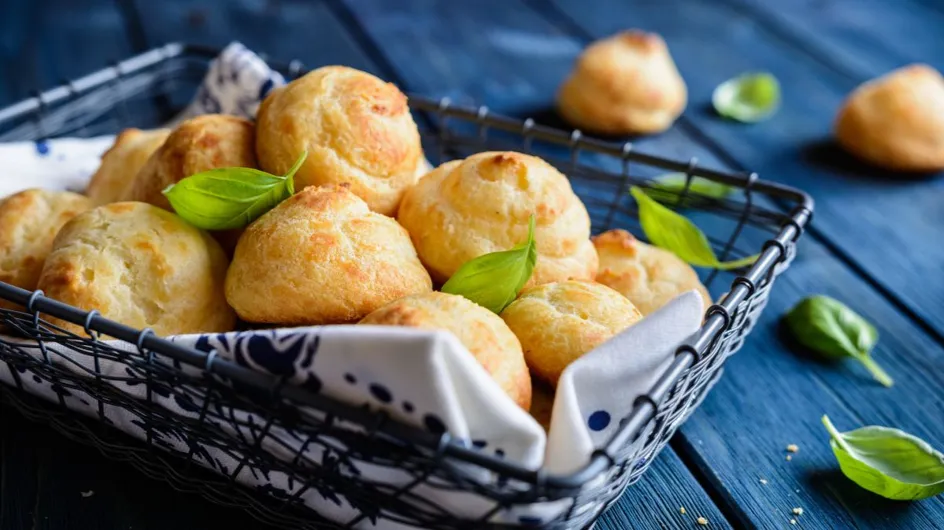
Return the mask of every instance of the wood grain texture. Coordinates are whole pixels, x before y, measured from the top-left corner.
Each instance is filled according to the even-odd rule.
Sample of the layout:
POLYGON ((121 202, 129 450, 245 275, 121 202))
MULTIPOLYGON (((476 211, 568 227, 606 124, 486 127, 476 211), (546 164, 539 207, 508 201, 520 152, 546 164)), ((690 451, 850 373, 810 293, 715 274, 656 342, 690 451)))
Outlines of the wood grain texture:
POLYGON ((374 67, 359 50, 356 43, 323 2, 291 1, 241 1, 237 2, 169 0, 157 2, 146 0, 133 0, 136 11, 142 19, 146 40, 150 46, 177 41, 221 47, 237 40, 252 50, 281 61, 300 60, 309 68, 332 64, 341 64, 368 71, 374 67))
POLYGON ((0 105, 5 105, 27 96, 30 91, 47 89, 63 81, 80 76, 102 67, 112 60, 119 60, 131 54, 132 49, 125 30, 124 21, 116 3, 110 0, 90 0, 79 2, 64 0, 51 0, 40 2, 29 0, 4 0, 0 5, 0 26, 4 30, 0 42, 0 105))
MULTIPOLYGON (((846 94, 870 76, 849 66, 837 70, 834 63, 819 61, 789 35, 755 20, 748 12, 711 0, 642 1, 630 4, 614 0, 602 0, 596 9, 584 9, 580 0, 560 0, 555 3, 586 36, 601 37, 631 26, 662 33, 688 85, 691 99, 681 125, 696 128, 744 167, 760 173, 764 177, 802 187, 818 200, 814 232, 892 297, 929 324, 940 339, 944 334, 944 282, 917 282, 913 279, 939 277, 944 273, 944 246, 930 243, 944 239, 944 179, 915 178, 891 174, 854 161, 831 140, 833 118, 846 94), (761 69, 773 72, 782 84, 783 99, 781 112, 771 121, 749 127, 717 117, 710 106, 711 91, 721 82, 739 73, 761 69)), ((900 9, 897 3, 889 3, 887 9, 900 9)))
MULTIPOLYGON (((876 508, 865 512, 859 508, 863 498, 873 498, 840 476, 830 473, 829 487, 810 491, 808 482, 819 483, 819 478, 805 479, 805 465, 786 467, 784 447, 789 443, 800 443, 805 454, 815 454, 822 470, 836 470, 818 418, 825 411, 847 423, 846 428, 872 422, 898 425, 931 440, 944 440, 942 428, 929 420, 942 410, 941 393, 941 379, 932 375, 944 369, 944 351, 875 291, 815 242, 806 240, 799 257, 777 288, 765 319, 726 371, 726 376, 684 430, 677 443, 727 499, 726 511, 737 515, 739 524, 772 529, 789 525, 793 507, 804 507, 808 516, 800 522, 803 527, 839 528, 851 525, 880 528, 928 528, 928 522, 942 512, 937 500, 906 510, 895 510, 892 503, 872 502, 876 508), (781 312, 805 295, 822 291, 845 300, 882 326, 883 339, 875 356, 895 372, 901 383, 890 392, 871 382, 860 367, 852 365, 824 365, 795 355, 781 342, 776 323, 781 312), (743 359, 756 359, 761 363, 745 365, 743 359), (705 447, 706 441, 726 442, 705 447), (759 481, 768 474, 766 487, 759 481)), ((391 57, 410 54, 413 61, 393 61, 406 79, 433 94, 463 97, 449 86, 464 86, 492 109, 519 114, 551 105, 553 93, 580 46, 580 42, 525 9, 508 2, 488 2, 440 10, 427 3, 413 2, 412 12, 400 13, 400 22, 378 15, 378 5, 353 0, 349 6, 391 57), (446 70, 434 71, 424 67, 437 55, 461 57, 446 70), (405 36, 400 29, 421 12, 432 18, 405 36), (483 37, 478 31, 493 14, 505 22, 483 37), (543 45, 519 46, 516 54, 501 49, 511 33, 517 42, 543 45), (541 62, 541 69, 527 70, 529 63, 541 62), (474 55, 487 58, 471 65, 474 55)), ((721 165, 719 160, 676 128, 661 136, 639 140, 640 149, 660 153, 694 155, 711 165, 721 165)), ((635 18, 629 12, 618 18, 635 18)))
MULTIPOLYGON (((940 498, 903 507, 858 489, 838 473, 818 418, 827 412, 846 429, 872 423, 897 426, 921 436, 937 447, 944 447, 944 429, 934 418, 944 417, 943 390, 944 353, 939 343, 920 329, 817 243, 807 240, 796 263, 779 283, 765 315, 742 351, 730 361, 724 378, 684 428, 675 446, 703 470, 704 478, 720 490, 728 501, 725 508, 745 522, 760 527, 781 527, 789 521, 791 507, 804 507, 803 526, 830 528, 934 528, 944 509, 940 498), (861 368, 852 364, 826 365, 793 353, 780 332, 776 318, 805 294, 826 293, 845 301, 883 329, 875 357, 898 373, 896 387, 889 391, 870 381, 861 368), (789 443, 800 444, 802 453, 787 463, 783 449, 789 443)), ((613 19, 634 21, 634 25, 654 30, 645 10, 636 5, 621 12, 608 12, 613 19)), ((677 61, 689 49, 669 42, 677 61)), ((577 20, 578 5, 567 5, 566 12, 577 20)), ((791 181, 789 172, 783 180, 791 181)))
MULTIPOLYGON (((601 4, 561 3, 568 21, 518 2, 390 2, 351 0, 345 7, 297 2, 139 2, 136 6, 150 46, 177 39, 222 45, 235 38, 276 58, 300 58, 310 66, 339 62, 395 78, 409 89, 468 103, 487 103, 493 110, 555 123, 549 110, 554 91, 583 45, 582 36, 596 32, 599 17, 612 26, 636 25, 674 34, 668 40, 692 89, 697 87, 702 107, 715 83, 748 67, 773 68, 781 80, 799 79, 784 89, 790 114, 778 116, 767 128, 787 127, 782 136, 715 120, 707 108, 692 107, 686 122, 661 136, 640 140, 639 149, 676 158, 698 157, 708 166, 724 167, 715 150, 695 141, 703 131, 720 144, 723 158, 764 170, 765 176, 802 185, 823 181, 815 196, 833 206, 815 221, 822 235, 888 292, 897 281, 912 291, 932 290, 941 283, 908 268, 911 258, 891 220, 907 228, 933 200, 913 197, 915 189, 929 195, 927 182, 902 183, 863 179, 854 165, 823 169, 819 162, 835 153, 809 158, 787 134, 813 138, 831 121, 830 107, 875 52, 877 68, 894 57, 882 54, 883 44, 863 34, 837 45, 833 39, 800 46, 786 23, 734 4, 717 8, 706 2, 646 2, 601 4), (843 224, 841 204, 837 190, 866 205, 843 224), (831 230, 859 244, 869 235, 865 248, 846 249, 834 240, 831 230), (858 60, 848 48, 863 48, 858 60), (380 55, 364 54, 364 45, 380 55)), ((842 430, 873 422, 900 426, 944 449, 942 376, 944 368, 940 346, 823 246, 808 238, 795 265, 777 286, 768 311, 741 353, 732 359, 724 378, 672 444, 723 502, 723 510, 739 527, 790 528, 791 508, 804 507, 798 528, 937 528, 944 519, 944 501, 936 499, 910 504, 888 502, 863 491, 838 474, 818 418, 827 412, 842 430), (879 325, 882 336, 876 356, 899 382, 893 390, 878 388, 856 364, 826 365, 792 353, 779 335, 775 318, 804 294, 828 292, 847 302, 879 325), (800 452, 788 463, 783 449, 788 442, 800 444, 800 452)), ((60 448, 48 430, 22 443, 30 428, 0 407, 0 471, 4 494, 0 500, 0 529, 71 528, 81 519, 83 528, 259 527, 241 511, 223 512, 198 497, 183 498, 165 486, 153 485, 130 468, 114 471, 111 462, 92 452, 80 452, 67 441, 60 448), (96 495, 72 500, 70 490, 92 482, 96 495)), ((711 528, 727 527, 727 522, 676 455, 667 448, 645 476, 604 517, 596 528, 690 528, 699 514, 708 517, 711 528)), ((898 4, 866 0, 862 10, 886 10, 890 27, 907 29, 905 22, 917 24, 916 34, 929 34, 935 18, 909 20, 898 4)), ((867 29, 870 16, 846 7, 821 31, 835 31, 844 24, 867 29)), ((902 299, 923 318, 934 321, 921 292, 912 292, 902 299)), ((784 6, 789 14, 805 4, 835 7, 839 1, 812 1, 784 6)), ((108 60, 95 46, 83 53, 83 62, 108 60)), ((917 234, 940 218, 915 224, 917 234)))
POLYGON ((28 420, 7 405, 0 405, 0 419, 3 423, 0 438, 3 454, 0 481, 3 487, 0 503, 0 530, 46 529, 55 530, 78 528, 93 530, 135 530, 181 528, 214 528, 225 524, 226 528, 267 530, 276 528, 261 524, 246 516, 242 509, 221 507, 204 501, 199 495, 182 493, 163 483, 147 478, 129 464, 107 459, 95 449, 69 440, 50 428, 28 420))

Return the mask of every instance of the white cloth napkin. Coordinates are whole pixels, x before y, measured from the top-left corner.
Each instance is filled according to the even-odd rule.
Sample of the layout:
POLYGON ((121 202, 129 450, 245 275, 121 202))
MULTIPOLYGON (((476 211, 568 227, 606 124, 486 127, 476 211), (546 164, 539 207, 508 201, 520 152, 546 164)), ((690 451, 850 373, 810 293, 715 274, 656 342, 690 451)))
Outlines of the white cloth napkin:
MULTIPOLYGON (((677 346, 699 329, 703 314, 701 298, 694 292, 684 294, 570 365, 561 377, 548 436, 534 419, 515 405, 452 334, 401 328, 336 326, 175 337, 176 341, 224 356, 246 367, 288 377, 290 381, 351 403, 386 411, 392 416, 434 431, 445 430, 475 447, 534 468, 544 465, 549 472, 565 473, 580 468, 617 428, 620 419, 629 413, 636 397, 646 392, 670 362, 677 346)), ((5 166, 0 178, 0 196, 31 187, 80 190, 97 167, 101 153, 111 145, 112 136, 86 139, 64 138, 39 142, 0 144, 0 160, 5 166)), ((180 118, 213 111, 252 117, 263 95, 285 81, 257 56, 239 44, 232 44, 213 62, 195 99, 180 118)), ((420 487, 423 496, 457 513, 478 516, 493 508, 492 501, 469 494, 420 487)), ((312 490, 301 496, 305 503, 330 518, 345 523, 364 507, 312 490)), ((559 502, 508 507, 495 514, 495 522, 547 521, 567 507, 559 502)), ((0 380, 55 401, 63 395, 49 382, 27 374, 14 374, 6 364, 0 364, 0 380)), ((270 493, 273 488, 291 494, 300 486, 275 473, 266 474, 247 466, 237 480, 270 493)), ((153 398, 175 415, 194 417, 202 405, 171 390, 153 398)), ((105 416, 114 426, 143 439, 143 421, 131 411, 105 406, 105 416)), ((239 463, 239 456, 208 446, 199 458, 202 464, 223 474, 239 463)), ((399 486, 412 478, 401 470, 360 463, 358 473, 399 486)), ((291 459, 300 442, 288 433, 275 431, 279 444, 267 439, 263 446, 280 458, 291 459)), ((93 416, 98 414, 96 397, 74 392, 62 399, 67 406, 93 416)), ((53 361, 77 370, 67 357, 92 370, 91 359, 54 345, 53 361)), ((169 433, 151 433, 168 450, 189 453, 190 447, 169 433)), ((126 394, 145 399, 143 386, 112 382, 126 394)), ((375 523, 364 521, 356 528, 406 528, 383 518, 375 523)), ((102 363, 102 373, 126 373, 124 364, 102 363)), ((309 448, 303 455, 319 463, 323 456, 318 448, 309 448)), ((243 428, 235 424, 223 426, 236 434, 243 428)), ((133 351, 131 344, 113 343, 115 347, 133 351)), ((236 418, 247 413, 235 411, 236 418)))

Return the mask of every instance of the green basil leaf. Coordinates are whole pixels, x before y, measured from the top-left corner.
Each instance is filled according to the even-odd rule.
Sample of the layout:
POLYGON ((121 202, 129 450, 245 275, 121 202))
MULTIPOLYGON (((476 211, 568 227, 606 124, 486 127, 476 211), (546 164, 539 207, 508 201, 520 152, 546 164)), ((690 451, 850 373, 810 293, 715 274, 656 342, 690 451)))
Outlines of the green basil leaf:
POLYGON ((778 110, 780 103, 780 84, 772 74, 766 73, 746 73, 724 82, 714 90, 712 98, 713 106, 719 115, 747 123, 757 122, 770 117, 778 110))
POLYGON ((463 264, 442 287, 441 292, 460 295, 498 314, 516 298, 519 292, 532 275, 537 259, 536 245, 534 239, 535 220, 533 214, 529 220, 528 240, 510 250, 490 253, 477 257, 463 264))
POLYGON ((655 177, 653 186, 645 189, 645 193, 650 197, 663 204, 682 207, 687 207, 699 199, 706 198, 723 199, 732 193, 736 188, 721 183, 698 177, 693 177, 688 188, 688 193, 685 198, 681 200, 681 195, 686 188, 688 177, 685 173, 671 173, 655 177))
POLYGON ((893 386, 893 379, 870 357, 870 352, 878 340, 878 333, 875 327, 843 303, 824 295, 816 295, 805 298, 785 314, 784 321, 791 333, 801 345, 827 358, 836 359, 850 357, 862 363, 877 381, 887 387, 893 386))
MULTIPOLYGON (((667 173, 653 179, 654 186, 646 189, 646 194, 660 202, 664 202, 659 197, 670 197, 675 200, 685 189, 689 177, 684 173, 667 173)), ((730 195, 736 188, 701 177, 692 177, 692 182, 688 187, 689 193, 715 199, 722 199, 730 195)))
POLYGON ((650 197, 640 188, 633 186, 630 191, 638 205, 640 222, 643 230, 651 243, 674 253, 681 259, 692 265, 727 270, 744 267, 752 264, 757 259, 756 255, 733 261, 719 262, 704 233, 695 225, 685 217, 669 209, 650 197))
POLYGON ((214 169, 190 176, 162 190, 177 214, 196 227, 208 230, 223 230, 239 228, 246 226, 294 193, 294 176, 308 155, 304 152, 285 176, 276 176, 256 169, 235 167, 214 169))
POLYGON ((944 492, 944 455, 919 438, 897 429, 878 426, 869 426, 843 433, 837 430, 825 414, 821 419, 831 437, 830 444, 844 475, 863 488, 886 498, 896 500, 918 500, 934 496, 944 492))

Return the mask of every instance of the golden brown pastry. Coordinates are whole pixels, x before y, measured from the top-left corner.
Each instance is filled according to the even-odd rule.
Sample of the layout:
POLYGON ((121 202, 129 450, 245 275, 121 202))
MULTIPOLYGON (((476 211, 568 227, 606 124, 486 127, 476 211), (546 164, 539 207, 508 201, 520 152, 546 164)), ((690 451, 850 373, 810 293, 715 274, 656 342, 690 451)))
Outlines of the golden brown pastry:
POLYGON ((173 212, 172 207, 162 192, 166 187, 194 174, 213 169, 228 167, 257 167, 254 151, 254 125, 247 120, 234 116, 210 114, 196 117, 184 122, 171 132, 164 143, 149 159, 136 176, 124 200, 145 202, 173 212))
POLYGON ((169 129, 143 130, 132 128, 123 130, 117 135, 114 145, 103 154, 101 164, 86 188, 85 193, 96 205, 100 205, 123 200, 137 173, 145 164, 149 158, 164 142, 170 133, 169 129))
POLYGON ((838 141, 847 151, 868 162, 887 169, 914 172, 930 172, 944 169, 944 79, 939 72, 927 65, 915 64, 891 72, 861 85, 848 96, 836 119, 835 134, 838 141))
MULTIPOLYGON (((235 323, 235 314, 226 303, 223 291, 227 260, 218 243, 207 234, 193 227, 172 213, 145 203, 119 202, 102 206, 81 214, 65 225, 55 239, 38 284, 47 296, 85 310, 99 310, 103 316, 138 329, 151 328, 159 335, 231 331, 235 323)), ((53 321, 58 325, 77 333, 83 333, 81 326, 53 321)))
POLYGON ((664 41, 658 34, 630 30, 593 43, 579 57, 573 71, 560 88, 557 98, 557 106, 563 118, 581 130, 615 135, 656 133, 668 129, 685 108, 687 100, 687 90, 664 41))
POLYGON ((396 87, 370 74, 346 67, 329 66, 317 69, 271 93, 260 107, 257 117, 257 155, 263 169, 276 174, 285 174, 303 151, 308 150, 308 157, 295 176, 296 189, 311 185, 349 183, 352 192, 362 198, 373 211, 393 216, 405 189, 415 184, 424 161, 418 130, 407 105, 407 97, 396 87))
POLYGON ((694 269, 671 252, 639 241, 631 234, 624 230, 617 229, 605 232, 592 239, 600 258, 600 267, 596 278, 597 282, 607 285, 627 297, 644 316, 655 311, 682 293, 695 289, 703 297, 706 310, 712 302, 708 291, 701 283, 694 269))
POLYGON ((226 298, 242 319, 250 322, 304 325, 354 322, 380 307, 404 296, 432 291, 431 280, 418 258, 406 230, 389 217, 370 211, 365 202, 342 186, 306 187, 250 224, 240 239, 226 279, 226 298))
POLYGON ((597 269, 597 255, 589 239, 590 221, 586 208, 572 190, 566 177, 551 165, 537 157, 514 152, 486 152, 442 165, 426 175, 406 193, 398 214, 398 221, 408 230, 421 259, 436 283, 445 282, 464 263, 483 254, 510 249, 527 240, 529 216, 534 214, 536 222, 535 236, 538 258, 529 285, 569 279, 593 279, 597 269))
POLYGON ((519 341, 498 315, 460 296, 438 292, 430 292, 399 299, 367 315, 359 324, 402 326, 429 329, 440 329, 452 332, 488 372, 504 391, 523 409, 528 410, 531 402, 531 381, 519 341))
MULTIPOLYGON (((45 261, 52 248, 54 239, 60 228, 75 216, 91 208, 91 201, 87 198, 72 192, 28 189, 0 200, 0 281, 27 290, 35 290, 45 261)), ((0 308, 14 308, 12 303, 0 300, 0 308)))
POLYGON ((615 290, 595 282, 577 281, 566 281, 546 284, 524 289, 516 300, 502 311, 501 317, 521 342, 526 362, 532 371, 541 379, 555 385, 567 366, 611 337, 642 319, 642 315, 628 299, 615 290))

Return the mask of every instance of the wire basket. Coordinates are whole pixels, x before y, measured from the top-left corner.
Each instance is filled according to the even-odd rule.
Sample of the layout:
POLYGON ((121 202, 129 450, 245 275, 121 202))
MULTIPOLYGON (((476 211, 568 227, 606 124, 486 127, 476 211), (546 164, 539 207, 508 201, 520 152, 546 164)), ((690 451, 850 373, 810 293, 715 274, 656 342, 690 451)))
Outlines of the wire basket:
MULTIPOLYGON (((812 214, 812 200, 799 190, 759 179, 756 174, 731 174, 700 168, 696 160, 678 162, 636 152, 631 143, 614 144, 490 113, 486 107, 468 108, 411 94, 410 101, 428 155, 437 163, 488 150, 515 150, 540 155, 566 174, 590 213, 594 234, 616 226, 641 234, 629 186, 652 186, 652 176, 669 171, 685 173, 687 186, 662 202, 681 210, 704 230, 722 261, 761 252, 755 264, 741 274, 713 272, 703 279, 708 286, 730 285, 719 303, 708 308, 701 331, 677 350, 675 358, 648 393, 638 399, 613 436, 577 472, 561 475, 530 469, 469 447, 445 433, 437 434, 393 420, 382 413, 341 402, 199 350, 164 340, 149 330, 137 330, 28 291, 0 283, 0 298, 19 305, 23 310, 0 309, 0 323, 18 338, 0 338, 0 360, 11 369, 12 385, 0 385, 2 399, 32 417, 49 423, 71 438, 93 444, 111 458, 130 461, 142 471, 185 491, 197 491, 213 502, 244 507, 259 520, 288 528, 354 528, 367 522, 391 521, 430 529, 475 528, 589 528, 626 487, 636 481, 721 374, 725 359, 739 349, 764 307, 775 278, 787 268, 794 255, 796 242, 812 214), (495 501, 494 508, 473 519, 458 516, 415 493, 419 484, 478 495, 495 501), (282 472, 301 487, 291 496, 274 489, 264 495, 236 484, 236 475, 247 466, 265 472, 282 472), (299 503, 300 494, 313 489, 326 498, 343 498, 360 514, 341 523, 326 520, 299 503), (567 507, 552 520, 494 524, 494 515, 505 508, 557 500, 567 507), (106 407, 120 407, 138 417, 146 433, 144 444, 107 425, 106 407), (406 485, 393 486, 348 471, 362 463, 396 467, 413 477, 406 485), (279 458, 260 447, 276 428, 304 441, 293 459, 279 458), (194 465, 205 446, 223 451, 240 463, 226 475, 217 475, 194 465), (158 394, 201 404, 197 419, 179 418, 153 402, 158 394), (696 176, 729 185, 736 191, 722 200, 698 194, 689 186, 696 176), (21 390, 24 377, 51 383, 53 406, 21 390), (242 422, 249 437, 219 428, 219 422, 241 422, 225 413, 229 410, 243 410, 265 422, 242 422), (85 403, 98 422, 67 410, 67 398, 76 391, 94 397, 95 403, 85 403), (114 389, 108 379, 144 385, 147 399, 137 399, 114 389), (42 319, 46 314, 84 327, 87 337, 67 332, 42 319), (328 456, 317 463, 301 457, 304 448, 320 445, 328 456), (71 358, 84 358, 94 370, 73 367, 51 344, 67 349, 71 358), (97 370, 106 359, 126 367, 121 378, 97 370), (130 353, 98 340, 99 333, 133 344, 130 353), (165 435, 181 440, 190 451, 166 451, 165 435)), ((171 43, 0 110, 0 142, 115 133, 124 127, 156 127, 172 118, 192 97, 217 50, 171 43)), ((306 72, 299 62, 279 68, 290 80, 306 72)))

